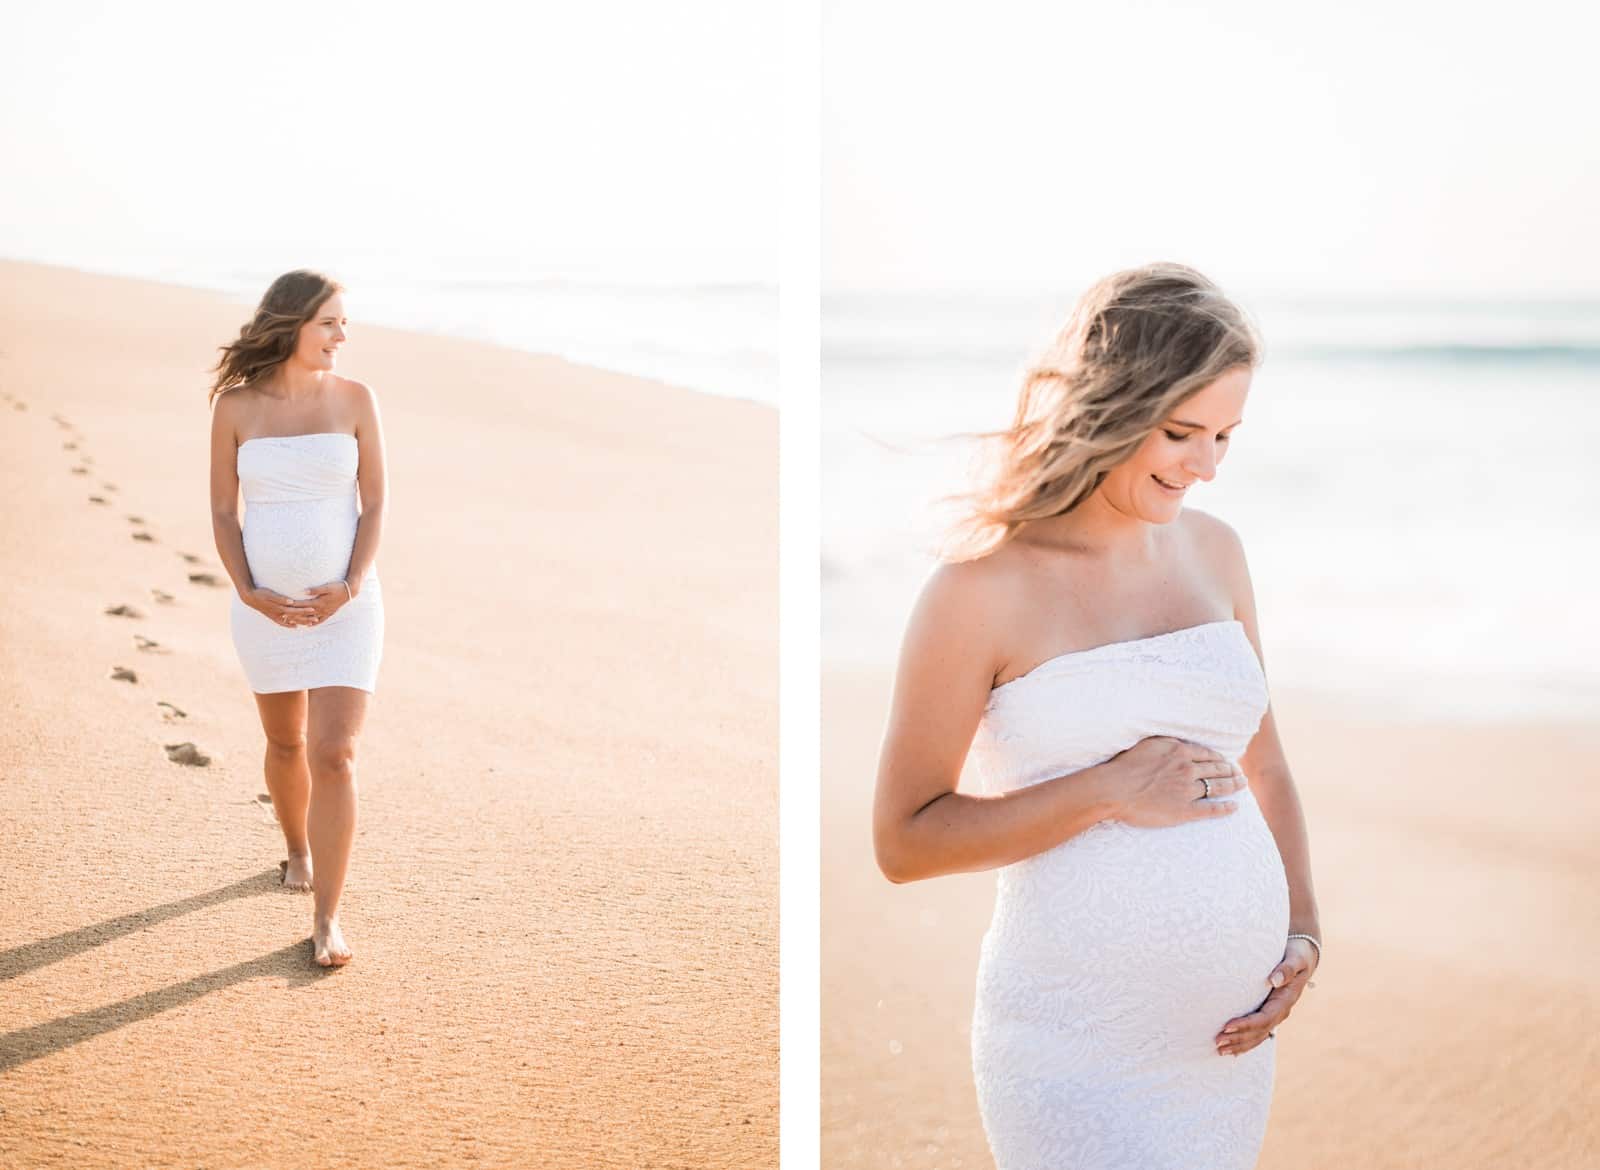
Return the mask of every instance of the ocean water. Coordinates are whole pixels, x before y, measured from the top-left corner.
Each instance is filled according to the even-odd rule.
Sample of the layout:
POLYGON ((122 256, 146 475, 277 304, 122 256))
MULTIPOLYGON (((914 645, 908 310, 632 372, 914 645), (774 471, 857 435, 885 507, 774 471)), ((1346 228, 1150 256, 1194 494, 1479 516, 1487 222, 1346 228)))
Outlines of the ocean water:
POLYGON ((640 376, 705 393, 778 405, 778 293, 775 285, 729 282, 676 283, 665 279, 555 278, 513 259, 445 259, 357 256, 291 261, 241 250, 221 259, 209 255, 76 253, 59 250, 54 254, 16 258, 216 290, 246 305, 241 323, 274 277, 299 264, 323 268, 345 283, 353 329, 367 323, 483 341, 640 376))
MULTIPOLYGON (((1190 489, 1187 503, 1224 518, 1240 532, 1250 560, 1270 681, 1362 708, 1396 715, 1454 718, 1600 717, 1600 303, 1326 300, 1240 296, 1264 333, 1266 349, 1243 419, 1216 480, 1190 489)), ((1019 294, 853 294, 825 297, 822 414, 823 654, 834 660, 891 664, 903 624, 951 511, 937 501, 968 486, 975 444, 958 436, 1006 426, 1025 364, 1069 308, 1068 299, 1019 294)))

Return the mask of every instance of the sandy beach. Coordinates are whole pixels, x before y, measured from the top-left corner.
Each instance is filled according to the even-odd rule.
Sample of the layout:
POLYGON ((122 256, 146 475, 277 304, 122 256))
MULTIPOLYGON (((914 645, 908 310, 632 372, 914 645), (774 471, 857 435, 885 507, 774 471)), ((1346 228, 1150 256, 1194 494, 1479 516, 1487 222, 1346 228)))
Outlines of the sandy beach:
MULTIPOLYGON (((1276 1090, 1260 1170, 1414 1170, 1418 1168, 1579 1170, 1600 1165, 1600 940, 1593 929, 1596 881, 1600 878, 1600 727, 1532 724, 1472 727, 1403 725, 1309 695, 1279 694, 1274 708, 1307 813, 1327 957, 1315 981, 1279 1033, 1276 1090)), ((993 904, 993 874, 963 875, 897 887, 880 878, 871 855, 869 804, 891 680, 888 670, 843 665, 823 668, 822 1163, 829 1168, 990 1168, 972 1084, 968 1041, 978 949, 993 904)))
POLYGON ((388 446, 390 511, 378 560, 388 619, 382 674, 358 755, 361 819, 341 915, 356 961, 332 974, 310 965, 310 899, 276 887, 283 844, 261 781, 262 730, 228 635, 229 584, 214 554, 207 497, 207 369, 250 311, 211 292, 0 262, 0 545, 9 601, 0 611, 0 818, 8 843, 0 900, 0 1164, 11 1166, 320 1166, 770 1167, 777 1164, 776 412, 493 346, 377 328, 360 320, 359 288, 346 296, 354 323, 339 368, 378 391, 388 446), (168 746, 190 743, 210 764, 171 761, 168 746))

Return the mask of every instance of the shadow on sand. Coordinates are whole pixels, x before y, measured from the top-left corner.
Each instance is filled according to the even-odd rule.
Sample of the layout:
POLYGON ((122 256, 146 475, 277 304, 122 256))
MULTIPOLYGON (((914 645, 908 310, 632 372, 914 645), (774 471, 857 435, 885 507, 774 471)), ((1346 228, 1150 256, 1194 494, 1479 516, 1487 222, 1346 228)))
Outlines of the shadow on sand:
POLYGON ((280 870, 270 870, 217 889, 23 945, 0 953, 0 981, 10 980, 37 968, 66 959, 108 942, 184 914, 235 899, 280 891, 280 870))
MULTIPOLYGON (((262 977, 281 977, 294 987, 325 976, 331 972, 312 966, 309 941, 303 940, 264 955, 151 992, 35 1026, 0 1035, 0 1072, 119 1028, 179 1007, 227 986, 262 977)), ((275 868, 226 886, 0 952, 0 981, 8 980, 184 914, 240 898, 281 892, 280 871, 275 868)))
POLYGON ((151 992, 35 1026, 0 1035, 0 1073, 117 1029, 183 1006, 222 988, 261 977, 280 977, 293 987, 326 977, 332 972, 312 965, 309 940, 302 940, 261 956, 151 992))

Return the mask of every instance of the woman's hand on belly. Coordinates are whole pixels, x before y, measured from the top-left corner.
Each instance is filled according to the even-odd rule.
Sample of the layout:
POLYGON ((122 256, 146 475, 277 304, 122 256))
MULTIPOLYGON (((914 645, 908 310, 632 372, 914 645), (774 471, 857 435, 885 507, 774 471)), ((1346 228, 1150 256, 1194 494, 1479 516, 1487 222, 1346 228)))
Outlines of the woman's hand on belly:
POLYGON ((304 626, 314 624, 312 602, 288 597, 263 587, 256 587, 240 595, 244 604, 266 616, 276 624, 288 627, 304 626))
POLYGON ((1218 799, 1236 793, 1246 785, 1242 772, 1224 756, 1208 748, 1169 737, 1148 737, 1114 757, 1110 762, 1115 771, 1116 807, 1110 818, 1135 827, 1160 828, 1233 814, 1238 802, 1218 799))
POLYGON ((353 592, 342 579, 331 583, 310 588, 306 591, 308 595, 307 604, 311 617, 309 624, 320 624, 353 599, 353 592))
POLYGON ((1227 1022, 1215 1039, 1219 1055, 1238 1055, 1257 1046, 1287 1019, 1315 970, 1316 960, 1313 946, 1300 938, 1288 939, 1282 960, 1273 973, 1283 972, 1285 982, 1273 989, 1255 1011, 1227 1022))

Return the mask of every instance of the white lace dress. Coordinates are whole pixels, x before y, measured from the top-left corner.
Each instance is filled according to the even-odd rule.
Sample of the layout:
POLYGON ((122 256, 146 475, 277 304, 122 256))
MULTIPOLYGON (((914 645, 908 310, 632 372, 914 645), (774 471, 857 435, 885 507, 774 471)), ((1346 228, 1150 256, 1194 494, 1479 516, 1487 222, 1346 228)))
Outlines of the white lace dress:
MULTIPOLYGON (((1264 1135, 1274 1078, 1275 1039, 1239 1056, 1218 1056, 1213 1039, 1227 1020, 1255 1009, 1271 990, 1266 978, 1284 954, 1289 912, 1286 875, 1274 840, 1248 787, 1235 796, 1238 811, 1226 817, 1153 830, 1105 821, 1048 851, 999 870, 995 913, 982 947, 972 1037, 974 1074, 982 1116, 998 1170, 1246 1170, 1254 1165, 1264 1135)), ((1088 768, 1151 736, 1170 736, 1208 747, 1237 762, 1268 707, 1265 678, 1241 624, 1232 619, 1063 655, 992 691, 972 748, 973 763, 986 791, 1003 792, 1088 768)))
MULTIPOLYGON (((243 544, 253 583, 289 597, 304 598, 306 589, 346 579, 359 517, 357 482, 358 442, 353 434, 316 433, 248 440, 237 448, 237 469, 244 501, 243 544)), ((375 566, 367 575, 358 595, 317 626, 285 627, 233 597, 230 618, 232 639, 252 690, 261 694, 335 686, 374 691, 382 651, 384 610, 375 566)))

